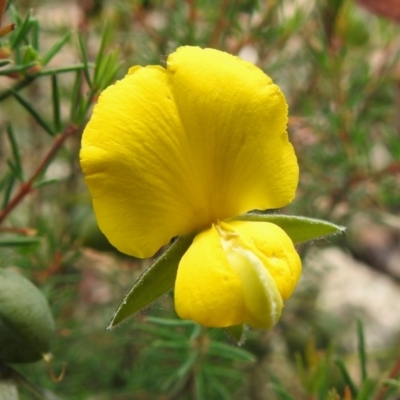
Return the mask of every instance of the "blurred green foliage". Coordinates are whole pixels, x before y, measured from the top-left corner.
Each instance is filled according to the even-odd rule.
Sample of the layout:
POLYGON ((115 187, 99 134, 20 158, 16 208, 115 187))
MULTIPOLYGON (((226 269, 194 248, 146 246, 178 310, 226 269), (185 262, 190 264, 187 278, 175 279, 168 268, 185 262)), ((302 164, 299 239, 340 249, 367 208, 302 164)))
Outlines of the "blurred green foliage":
MULTIPOLYGON (((354 1, 212 0, 87 0, 78 2, 14 0, 5 13, 2 26, 14 21, 16 29, 0 39, 0 267, 12 267, 34 281, 48 300, 57 325, 52 345, 54 373, 66 362, 66 374, 61 382, 53 383, 44 362, 12 366, 26 381, 20 388, 21 398, 102 399, 396 399, 399 395, 399 350, 391 343, 380 352, 369 354, 361 324, 357 325, 358 350, 335 346, 335 333, 344 328, 315 308, 319 285, 308 279, 289 303, 280 325, 271 332, 250 331, 243 347, 232 347, 223 331, 205 331, 191 323, 175 319, 170 295, 158 300, 152 308, 111 332, 104 330, 121 297, 147 264, 116 253, 97 229, 78 163, 80 135, 99 92, 123 74, 131 65, 164 64, 167 55, 183 44, 214 47, 251 60, 267 72, 286 94, 290 109, 289 132, 298 156, 301 172, 298 196, 289 209, 291 213, 326 219, 348 227, 349 235, 332 242, 362 258, 369 254, 359 239, 359 217, 367 218, 398 238, 400 201, 399 36, 399 25, 364 11, 354 1)), ((398 280, 400 274, 370 260, 371 265, 398 280)), ((0 365, 0 374, 9 367, 0 365)), ((305 255, 308 248, 299 249, 305 255)))

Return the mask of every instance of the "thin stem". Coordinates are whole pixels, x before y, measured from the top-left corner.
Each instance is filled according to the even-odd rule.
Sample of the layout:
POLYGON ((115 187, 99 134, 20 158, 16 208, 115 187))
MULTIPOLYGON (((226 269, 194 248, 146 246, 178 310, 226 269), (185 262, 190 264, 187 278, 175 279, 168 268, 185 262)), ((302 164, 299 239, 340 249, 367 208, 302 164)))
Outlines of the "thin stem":
POLYGON ((25 196, 34 191, 34 184, 35 180, 39 177, 46 168, 50 162, 54 157, 65 141, 67 139, 72 136, 77 132, 79 128, 74 125, 69 125, 64 131, 63 133, 56 137, 51 148, 28 180, 20 185, 18 192, 14 196, 0 213, 0 225, 6 217, 22 200, 25 196))

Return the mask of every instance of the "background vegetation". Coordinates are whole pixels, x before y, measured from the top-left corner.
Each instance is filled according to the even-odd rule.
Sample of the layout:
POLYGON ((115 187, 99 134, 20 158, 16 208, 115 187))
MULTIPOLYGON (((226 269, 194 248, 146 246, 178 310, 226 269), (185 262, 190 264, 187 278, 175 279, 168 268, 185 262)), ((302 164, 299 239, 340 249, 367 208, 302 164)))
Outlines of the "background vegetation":
POLYGON ((0 267, 13 267, 36 284, 48 300, 56 323, 56 335, 52 341, 53 369, 57 375, 66 363, 66 374, 60 382, 53 382, 44 362, 11 366, 31 383, 20 385, 20 398, 79 399, 395 399, 400 398, 399 297, 395 297, 400 277, 400 121, 399 117, 400 35, 398 1, 382 1, 379 11, 370 11, 351 0, 261 0, 86 0, 78 2, 13 0, 4 15, 2 27, 14 21, 16 29, 0 41, 0 267), (281 86, 290 106, 289 133, 298 153, 301 175, 297 198, 284 212, 326 219, 348 227, 347 235, 299 249, 305 261, 305 274, 297 293, 288 303, 281 323, 271 332, 249 331, 246 343, 236 348, 222 330, 206 331, 191 323, 175 319, 171 295, 159 300, 151 308, 114 331, 104 331, 119 301, 147 263, 117 254, 98 231, 78 162, 80 135, 100 91, 126 72, 131 65, 164 64, 167 55, 183 44, 213 47, 238 55, 257 64, 281 86), (374 302, 384 305, 377 311, 371 303, 354 305, 340 286, 325 307, 320 307, 332 261, 324 248, 335 246, 334 261, 350 269, 343 279, 356 291, 372 292, 374 302), (355 258, 364 262, 359 276, 370 276, 371 287, 351 274, 355 258), (385 316, 388 308, 394 312, 384 320, 394 324, 370 325, 381 313, 385 316), (392 298, 380 298, 389 285, 394 294, 392 298), (377 338, 369 343, 369 326, 377 338), (338 314, 333 311, 338 302, 344 306, 338 314))

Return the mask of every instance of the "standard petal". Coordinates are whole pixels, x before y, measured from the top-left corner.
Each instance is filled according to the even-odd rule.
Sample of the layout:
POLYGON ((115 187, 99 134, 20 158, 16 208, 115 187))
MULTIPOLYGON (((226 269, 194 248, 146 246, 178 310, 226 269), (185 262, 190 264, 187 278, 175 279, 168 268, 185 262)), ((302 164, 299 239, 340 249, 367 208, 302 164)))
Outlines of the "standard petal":
POLYGON ((269 271, 277 285, 279 292, 285 301, 293 292, 300 278, 302 269, 301 260, 291 240, 284 230, 275 224, 266 222, 233 221, 228 224, 233 230, 239 234, 242 241, 262 260, 264 265, 269 271))
POLYGON ((246 314, 242 284, 236 272, 231 268, 221 244, 219 235, 214 227, 199 234, 181 260, 178 270, 175 286, 175 306, 177 314, 184 319, 190 319, 209 327, 225 327, 243 323, 246 314))
POLYGON ((297 161, 286 131, 287 117, 287 104, 281 91, 261 70, 252 64, 226 53, 211 49, 201 49, 197 47, 182 47, 168 57, 167 70, 173 95, 178 107, 184 128, 187 133, 194 166, 197 170, 202 188, 200 201, 208 204, 210 217, 213 222, 243 213, 253 209, 266 209, 282 207, 288 204, 294 197, 298 181, 298 168, 297 161))

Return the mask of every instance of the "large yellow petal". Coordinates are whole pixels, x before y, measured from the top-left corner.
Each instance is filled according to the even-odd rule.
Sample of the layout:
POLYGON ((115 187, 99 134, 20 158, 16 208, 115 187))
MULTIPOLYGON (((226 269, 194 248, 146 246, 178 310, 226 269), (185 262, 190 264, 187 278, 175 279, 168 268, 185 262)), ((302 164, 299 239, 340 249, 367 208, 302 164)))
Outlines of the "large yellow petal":
POLYGON ((244 322, 246 314, 242 284, 237 274, 229 264, 220 240, 219 234, 214 227, 197 235, 193 243, 180 261, 175 286, 175 306, 177 314, 183 319, 190 319, 209 327, 225 327, 239 324, 244 322))
POLYGON ((127 76, 103 92, 83 135, 81 162, 92 197, 99 226, 113 244, 125 253, 141 257, 151 256, 174 236, 209 227, 213 222, 237 215, 249 210, 281 207, 290 202, 294 196, 298 178, 298 169, 295 156, 286 134, 287 107, 282 93, 263 72, 251 64, 219 51, 192 47, 182 47, 169 57, 166 70, 160 67, 132 68, 127 76))

